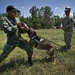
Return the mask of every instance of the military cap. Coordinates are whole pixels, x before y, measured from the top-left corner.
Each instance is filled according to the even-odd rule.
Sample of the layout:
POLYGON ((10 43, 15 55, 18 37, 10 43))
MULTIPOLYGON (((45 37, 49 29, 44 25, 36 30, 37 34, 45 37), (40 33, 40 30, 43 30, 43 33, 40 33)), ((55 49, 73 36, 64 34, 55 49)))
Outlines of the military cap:
POLYGON ((71 8, 67 7, 65 9, 65 13, 66 11, 69 12, 71 11, 71 8))
POLYGON ((7 6, 6 11, 7 12, 11 10, 15 11, 16 12, 21 12, 13 6, 12 5, 8 5, 10 6, 7 6))

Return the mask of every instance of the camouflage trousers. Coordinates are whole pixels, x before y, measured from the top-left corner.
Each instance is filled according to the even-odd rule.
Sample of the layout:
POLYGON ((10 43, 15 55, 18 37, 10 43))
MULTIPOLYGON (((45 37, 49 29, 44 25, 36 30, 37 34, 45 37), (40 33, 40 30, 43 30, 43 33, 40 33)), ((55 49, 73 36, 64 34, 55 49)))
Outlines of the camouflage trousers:
POLYGON ((68 32, 64 32, 64 40, 67 48, 71 48, 72 43, 71 42, 73 31, 66 31, 68 32))
MULTIPOLYGON (((32 59, 30 58, 32 58, 33 50, 31 46, 29 45, 28 41, 25 40, 21 41, 19 39, 19 42, 20 43, 16 44, 11 43, 10 45, 10 41, 6 44, 3 50, 3 52, 0 56, 0 62, 4 60, 14 49, 14 48, 18 46, 20 48, 26 51, 28 55, 28 58, 32 59)), ((13 41, 15 41, 14 39, 13 41)))

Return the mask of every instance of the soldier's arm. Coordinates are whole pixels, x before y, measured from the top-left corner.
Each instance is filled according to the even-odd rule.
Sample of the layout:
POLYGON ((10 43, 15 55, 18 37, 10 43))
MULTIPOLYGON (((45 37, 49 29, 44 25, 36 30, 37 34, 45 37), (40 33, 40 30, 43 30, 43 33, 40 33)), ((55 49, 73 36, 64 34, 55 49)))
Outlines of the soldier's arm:
POLYGON ((4 20, 3 23, 4 32, 10 34, 17 32, 16 31, 16 29, 11 26, 10 26, 8 22, 4 20))

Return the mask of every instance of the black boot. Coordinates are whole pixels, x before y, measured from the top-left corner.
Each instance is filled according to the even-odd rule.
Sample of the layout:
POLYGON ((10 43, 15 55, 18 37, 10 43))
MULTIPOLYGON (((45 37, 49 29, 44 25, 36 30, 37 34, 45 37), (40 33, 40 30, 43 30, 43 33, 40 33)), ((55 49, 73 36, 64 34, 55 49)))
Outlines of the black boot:
POLYGON ((29 65, 32 66, 33 64, 31 57, 29 57, 28 60, 29 65))

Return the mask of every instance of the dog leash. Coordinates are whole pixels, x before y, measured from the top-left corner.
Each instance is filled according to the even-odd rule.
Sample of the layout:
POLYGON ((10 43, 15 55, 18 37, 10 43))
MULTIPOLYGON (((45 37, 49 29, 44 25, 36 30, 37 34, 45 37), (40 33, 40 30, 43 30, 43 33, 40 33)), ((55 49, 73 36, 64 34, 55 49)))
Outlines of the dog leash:
POLYGON ((54 43, 55 45, 62 46, 58 44, 45 38, 39 35, 40 37, 44 39, 49 41, 50 42, 54 43))

